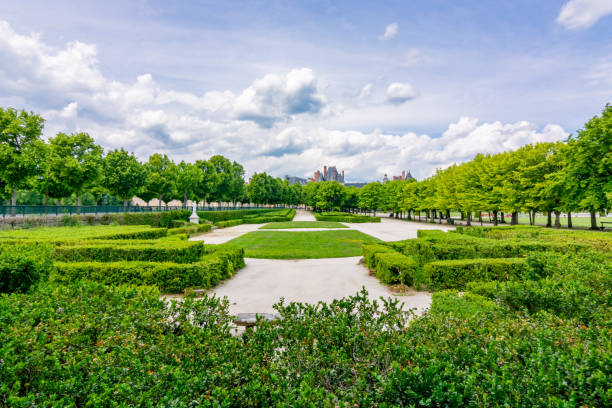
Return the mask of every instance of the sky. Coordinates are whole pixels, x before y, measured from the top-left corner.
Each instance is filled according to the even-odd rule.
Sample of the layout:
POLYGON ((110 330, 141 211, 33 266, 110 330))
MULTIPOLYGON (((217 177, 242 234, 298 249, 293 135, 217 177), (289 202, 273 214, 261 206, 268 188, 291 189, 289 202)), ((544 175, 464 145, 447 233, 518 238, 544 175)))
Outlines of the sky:
POLYGON ((612 101, 612 0, 314 1, 151 1, 1 1, 0 6, 0 106, 35 111, 46 119, 44 135, 47 139, 60 132, 87 132, 107 150, 124 147, 142 160, 159 151, 176 161, 193 161, 221 154, 244 165, 247 177, 255 172, 306 177, 326 165, 345 170, 347 181, 374 181, 409 170, 418 180, 430 176, 437 169, 465 161, 480 153, 497 153, 535 142, 564 140, 612 101))

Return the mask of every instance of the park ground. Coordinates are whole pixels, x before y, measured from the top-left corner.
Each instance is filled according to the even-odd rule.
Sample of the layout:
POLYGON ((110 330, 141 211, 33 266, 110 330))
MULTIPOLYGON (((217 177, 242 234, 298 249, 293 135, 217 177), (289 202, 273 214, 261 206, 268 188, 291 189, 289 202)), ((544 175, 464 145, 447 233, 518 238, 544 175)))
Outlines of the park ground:
MULTIPOLYGON (((262 224, 242 225, 216 230, 204 235, 192 238, 192 240, 202 240, 206 243, 244 246, 246 253, 246 266, 231 279, 212 289, 209 293, 228 298, 230 302, 230 313, 272 313, 274 304, 280 301, 315 303, 319 301, 328 302, 353 295, 365 287, 371 300, 390 297, 404 303, 404 310, 413 309, 419 314, 431 306, 431 295, 427 292, 412 291, 400 294, 394 292, 370 273, 360 260, 362 242, 391 241, 416 238, 418 229, 432 229, 449 230, 454 228, 443 225, 412 223, 383 217, 380 223, 342 223, 342 228, 330 228, 330 223, 321 224, 321 228, 293 228, 285 222, 284 229, 269 229, 261 230, 262 224), (263 241, 267 251, 253 252, 253 246, 261 245, 263 241), (289 258, 307 258, 303 259, 266 259, 283 257, 283 253, 289 258), (320 253, 330 253, 330 257, 321 258, 320 253)), ((315 224, 315 217, 307 211, 298 211, 292 222, 301 226, 305 222, 315 224)))

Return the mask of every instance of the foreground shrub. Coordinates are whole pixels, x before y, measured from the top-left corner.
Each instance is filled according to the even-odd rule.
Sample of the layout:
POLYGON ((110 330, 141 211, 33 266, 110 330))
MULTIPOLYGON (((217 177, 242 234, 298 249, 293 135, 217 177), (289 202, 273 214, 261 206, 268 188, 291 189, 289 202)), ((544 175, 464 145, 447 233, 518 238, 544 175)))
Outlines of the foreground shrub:
POLYGON ((495 303, 483 296, 472 293, 460 293, 455 290, 444 290, 446 291, 437 292, 432 295, 432 304, 429 313, 442 316, 451 315, 455 317, 465 319, 474 317, 480 314, 499 309, 495 303))
POLYGON ((259 322, 257 329, 240 336, 231 336, 227 302, 209 297, 166 305, 157 290, 148 288, 108 287, 92 283, 47 288, 28 296, 15 294, 0 297, 0 404, 8 406, 105 406, 340 406, 344 407, 391 406, 609 406, 611 343, 607 331, 564 322, 544 312, 534 316, 489 311, 461 316, 433 313, 410 322, 394 301, 374 303, 363 293, 324 305, 280 304, 276 308, 282 319, 275 322, 259 322))
POLYGON ((18 244, 16 245, 0 245, 0 293, 10 293, 15 292, 22 293, 27 291, 30 287, 47 278, 52 267, 51 246, 40 244, 18 244))
POLYGON ((426 264, 424 267, 425 274, 429 282, 430 287, 435 290, 446 289, 461 289, 465 288, 468 282, 477 281, 504 281, 519 277, 526 265, 526 260, 523 258, 509 258, 505 259, 465 259, 441 261, 437 261, 426 264))

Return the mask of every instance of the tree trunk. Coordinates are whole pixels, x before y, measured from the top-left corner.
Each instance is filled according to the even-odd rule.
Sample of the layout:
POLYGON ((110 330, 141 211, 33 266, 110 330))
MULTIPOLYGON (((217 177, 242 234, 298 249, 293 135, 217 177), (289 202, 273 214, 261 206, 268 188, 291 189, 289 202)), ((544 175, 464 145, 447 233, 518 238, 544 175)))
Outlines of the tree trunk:
POLYGON ((529 212, 529 222, 532 227, 535 223, 535 211, 534 211, 530 209, 529 212))
POLYGON ((81 210, 81 194, 79 193, 77 193, 77 214, 80 214, 81 210))
POLYGON ((161 210, 162 196, 162 194, 159 194, 158 199, 158 210, 161 210))
POLYGON ((12 215, 15 216, 16 214, 17 193, 17 188, 13 188, 12 193, 11 205, 12 207, 12 215))
POLYGON ((48 209, 49 193, 49 188, 47 183, 45 191, 45 215, 49 214, 48 213, 48 209))
POLYGON ((512 212, 511 223, 511 225, 517 225, 518 223, 518 212, 514 211, 516 212, 512 212))
POLYGON ((599 228, 597 227, 596 212, 594 211, 590 211, 590 215, 591 225, 590 229, 592 230, 596 230, 599 228))
POLYGON ((466 224, 467 226, 471 226, 471 221, 472 215, 471 211, 468 211, 467 214, 467 219, 466 224))
POLYGON ((546 227, 552 227, 552 213, 551 211, 547 211, 547 222, 546 227))
POLYGON ((481 225, 482 227, 483 223, 483 220, 481 211, 479 211, 478 214, 478 218, 481 225))
POLYGON ((186 207, 187 207, 187 194, 185 190, 183 200, 183 206, 186 207))
POLYGON ((554 211, 555 217, 555 221, 554 226, 555 228, 559 228, 561 227, 560 218, 560 211, 554 211))
POLYGON ((450 210, 446 210, 446 219, 448 224, 452 223, 451 222, 451 219, 450 210))
POLYGON ((128 199, 124 199, 124 209, 127 208, 128 204, 128 199))
POLYGON ((567 220, 568 228, 573 228, 572 221, 572 219, 571 212, 568 212, 567 215, 567 220))
POLYGON ((494 226, 497 226, 498 224, 498 212, 499 211, 495 210, 493 212, 493 220, 494 226))
POLYGON ((505 217, 504 212, 501 212, 500 215, 500 221, 498 221, 502 224, 503 224, 507 223, 505 221, 505 217))

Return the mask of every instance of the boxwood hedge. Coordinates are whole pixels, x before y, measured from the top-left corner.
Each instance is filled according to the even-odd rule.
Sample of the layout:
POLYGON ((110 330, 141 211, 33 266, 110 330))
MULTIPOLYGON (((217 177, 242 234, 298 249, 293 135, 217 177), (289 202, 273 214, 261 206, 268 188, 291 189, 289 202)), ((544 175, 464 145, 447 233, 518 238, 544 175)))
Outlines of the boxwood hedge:
POLYGON ((424 267, 425 274, 429 282, 429 286, 433 289, 437 290, 444 289, 461 289, 465 288, 468 282, 477 281, 504 281, 519 277, 526 265, 526 260, 523 258, 490 258, 486 259, 462 259, 428 262, 424 267))
POLYGON ((204 256, 197 262, 189 263, 128 261, 114 262, 56 262, 51 276, 51 281, 65 284, 71 282, 82 279, 91 280, 109 285, 131 284, 138 285, 156 285, 164 293, 178 293, 189 287, 208 289, 216 285, 219 281, 230 278, 236 271, 244 266, 244 250, 224 248, 223 250, 212 252, 204 256))
POLYGON ((154 241, 148 242, 138 241, 134 242, 122 240, 120 244, 108 241, 98 243, 86 242, 80 245, 65 245, 54 248, 53 254, 55 261, 74 262, 89 262, 142 261, 187 263, 199 261, 204 252, 204 246, 202 241, 184 241, 154 241))
POLYGON ((362 215, 349 213, 339 212, 325 212, 323 213, 316 213, 314 218, 318 221, 330 221, 339 222, 356 223, 377 222, 381 222, 380 217, 362 215))

